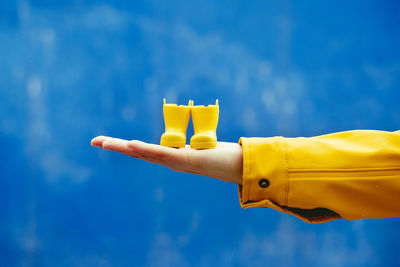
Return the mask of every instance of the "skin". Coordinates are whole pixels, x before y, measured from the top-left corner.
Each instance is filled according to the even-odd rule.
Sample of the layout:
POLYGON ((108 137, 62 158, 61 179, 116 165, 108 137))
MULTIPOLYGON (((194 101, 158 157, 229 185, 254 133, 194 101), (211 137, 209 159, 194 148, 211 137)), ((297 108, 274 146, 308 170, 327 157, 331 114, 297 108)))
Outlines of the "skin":
POLYGON ((210 149, 198 150, 192 149, 188 146, 181 148, 172 148, 143 142, 136 140, 126 140, 103 136, 98 136, 91 140, 91 145, 97 147, 125 154, 129 156, 165 166, 177 172, 184 172, 211 177, 224 181, 237 184, 242 184, 243 164, 243 153, 242 148, 238 143, 222 142, 218 142, 216 149, 210 149))

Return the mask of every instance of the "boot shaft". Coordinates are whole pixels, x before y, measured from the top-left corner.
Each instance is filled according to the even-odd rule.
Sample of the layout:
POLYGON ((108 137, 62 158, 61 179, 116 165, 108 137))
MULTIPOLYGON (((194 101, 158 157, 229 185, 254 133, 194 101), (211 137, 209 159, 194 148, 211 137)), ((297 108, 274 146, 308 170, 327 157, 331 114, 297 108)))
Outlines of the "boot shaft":
POLYGON ((213 105, 203 106, 204 105, 197 106, 193 106, 192 109, 192 119, 193 123, 194 131, 195 134, 203 132, 211 131, 215 132, 217 128, 219 115, 219 108, 218 101, 217 99, 216 104, 217 105, 213 105))
POLYGON ((163 113, 164 114, 165 130, 167 132, 178 132, 186 134, 186 132, 188 124, 190 118, 190 114, 192 106, 192 102, 190 99, 188 106, 182 105, 171 104, 167 104, 164 98, 163 113))

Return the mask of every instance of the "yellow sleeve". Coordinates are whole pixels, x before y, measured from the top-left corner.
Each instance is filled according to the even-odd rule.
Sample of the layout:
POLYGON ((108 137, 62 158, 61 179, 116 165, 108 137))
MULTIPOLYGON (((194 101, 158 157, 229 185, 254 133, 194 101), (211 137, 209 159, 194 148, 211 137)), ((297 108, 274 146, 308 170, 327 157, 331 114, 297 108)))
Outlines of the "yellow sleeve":
POLYGON ((400 217, 400 131, 392 132, 365 130, 356 130, 306 138, 286 138, 282 137, 260 138, 240 138, 239 142, 243 148, 243 181, 239 188, 240 203, 243 208, 260 207, 271 208, 294 215, 310 223, 321 223, 340 218, 351 220, 366 218, 379 218, 400 217))

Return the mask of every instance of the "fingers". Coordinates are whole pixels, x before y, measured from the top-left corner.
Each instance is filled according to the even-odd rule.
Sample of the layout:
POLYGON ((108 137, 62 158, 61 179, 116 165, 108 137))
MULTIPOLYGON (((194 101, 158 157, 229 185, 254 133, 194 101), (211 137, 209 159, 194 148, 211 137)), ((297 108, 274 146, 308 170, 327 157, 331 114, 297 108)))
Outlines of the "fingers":
POLYGON ((181 171, 188 164, 185 160, 186 156, 185 155, 187 151, 185 148, 179 149, 168 147, 152 144, 147 143, 136 140, 128 141, 128 146, 137 157, 151 162, 163 165, 176 171, 181 171))
POLYGON ((103 142, 101 147, 106 150, 109 150, 133 156, 131 149, 129 149, 127 145, 128 141, 126 140, 115 138, 106 138, 103 142))
POLYGON ((133 157, 138 158, 154 163, 161 164, 170 168, 175 169, 183 162, 183 154, 178 150, 174 148, 165 147, 158 145, 150 144, 146 143, 136 140, 131 141, 103 136, 98 136, 91 141, 92 146, 101 147, 106 150, 109 150, 125 154, 133 157))
POLYGON ((98 136, 91 140, 91 142, 92 146, 101 147, 106 150, 110 150, 132 156, 135 156, 132 154, 134 154, 132 150, 128 148, 127 143, 129 142, 126 140, 121 139, 102 136, 98 136))
POLYGON ((91 141, 91 145, 97 147, 102 147, 102 143, 108 138, 110 137, 102 136, 98 136, 94 138, 91 141))
POLYGON ((180 158, 180 154, 178 150, 174 148, 166 147, 158 145, 146 143, 137 140, 133 140, 128 142, 127 146, 133 151, 137 154, 140 155, 149 157, 160 160, 161 161, 175 161, 180 158))

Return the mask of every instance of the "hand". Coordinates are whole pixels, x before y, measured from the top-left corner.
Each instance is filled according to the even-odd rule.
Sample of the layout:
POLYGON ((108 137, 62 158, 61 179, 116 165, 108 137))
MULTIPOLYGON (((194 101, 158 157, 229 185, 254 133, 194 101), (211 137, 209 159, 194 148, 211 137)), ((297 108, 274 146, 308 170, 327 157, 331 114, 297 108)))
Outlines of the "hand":
POLYGON ((192 149, 187 145, 186 147, 177 149, 143 142, 136 140, 131 141, 103 136, 99 136, 91 140, 92 146, 101 147, 106 150, 111 150, 154 163, 163 165, 175 171, 182 172, 186 172, 216 178, 224 181, 238 184, 242 184, 243 162, 242 158, 243 156, 242 148, 238 143, 222 142, 218 142, 216 149, 210 149, 198 150, 192 149))

